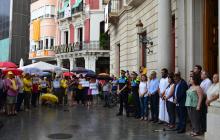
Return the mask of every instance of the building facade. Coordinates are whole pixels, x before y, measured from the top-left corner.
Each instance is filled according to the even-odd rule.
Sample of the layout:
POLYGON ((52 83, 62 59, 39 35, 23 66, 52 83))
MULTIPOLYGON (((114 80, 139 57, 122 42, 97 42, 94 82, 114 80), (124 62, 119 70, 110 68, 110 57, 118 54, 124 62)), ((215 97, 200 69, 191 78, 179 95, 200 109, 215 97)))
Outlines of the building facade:
POLYGON ((0 61, 11 61, 16 63, 19 64, 20 59, 23 58, 25 63, 28 63, 28 49, 30 49, 26 46, 29 46, 29 27, 28 27, 30 16, 30 0, 19 0, 21 1, 13 0, 0 0, 1 5, 0 6, 0 57, 0 61))
POLYGON ((57 0, 37 0, 39 1, 34 1, 31 5, 31 15, 30 30, 30 34, 29 39, 30 37, 30 47, 29 58, 33 61, 54 61, 55 55, 53 48, 55 46, 56 32, 57 25, 56 16, 57 0))
MULTIPOLYGON (((197 64, 201 65, 204 69, 212 74, 219 73, 219 54, 220 50, 219 39, 219 30, 218 30, 220 18, 219 17, 220 10, 218 0, 140 0, 107 0, 108 18, 108 32, 110 36, 111 55, 110 56, 110 70, 112 74, 119 75, 119 70, 121 69, 133 71, 138 71, 140 66, 146 66, 148 69, 148 75, 152 70, 156 70, 159 74, 162 68, 167 68, 171 71, 180 71, 184 79, 189 79, 189 73, 193 68, 197 64)), ((215 140, 219 139, 218 128, 219 121, 215 121, 220 115, 220 106, 219 103, 210 107, 208 115, 208 129, 205 138, 215 140)))
POLYGON ((210 2, 206 0, 185 1, 177 0, 135 0, 137 1, 129 0, 110 0, 108 3, 108 21, 109 23, 108 30, 111 40, 111 67, 111 73, 115 74, 119 74, 119 69, 122 69, 134 71, 138 71, 140 66, 146 66, 149 71, 155 70, 159 72, 161 68, 165 67, 173 71, 181 71, 184 78, 189 77, 189 72, 196 63, 201 65, 212 74, 218 72, 218 55, 217 47, 218 41, 217 37, 218 33, 218 24, 217 20, 218 14, 217 0, 210 2), (140 20, 143 25, 142 30, 140 35, 138 25, 140 20), (142 37, 148 42, 141 41, 142 37), (210 9, 215 9, 210 13, 210 9))
POLYGON ((75 67, 85 67, 86 69, 90 69, 97 72, 109 72, 109 54, 110 56, 108 36, 104 32, 104 11, 103 4, 101 0, 40 0, 31 3, 31 12, 30 35, 30 50, 29 58, 33 60, 54 61, 60 66, 67 68, 71 70, 75 67))
POLYGON ((109 47, 108 43, 100 43, 100 38, 105 37, 104 30, 104 10, 102 0, 58 0, 58 10, 57 14, 58 22, 57 34, 56 41, 57 45, 55 49, 56 51, 57 64, 69 68, 70 70, 76 67, 84 67, 92 70, 98 72, 109 72, 109 47))

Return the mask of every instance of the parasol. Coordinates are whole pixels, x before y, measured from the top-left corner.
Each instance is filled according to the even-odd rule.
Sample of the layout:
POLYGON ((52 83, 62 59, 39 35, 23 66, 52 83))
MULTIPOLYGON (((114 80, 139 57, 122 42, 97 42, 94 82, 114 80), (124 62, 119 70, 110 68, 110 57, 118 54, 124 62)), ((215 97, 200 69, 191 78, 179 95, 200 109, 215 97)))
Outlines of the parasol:
POLYGON ((3 69, 3 74, 5 74, 5 75, 10 71, 15 75, 22 75, 23 71, 19 69, 15 68, 6 68, 8 69, 3 69))
POLYGON ((11 62, 0 62, 0 68, 17 68, 17 65, 15 63, 11 62))

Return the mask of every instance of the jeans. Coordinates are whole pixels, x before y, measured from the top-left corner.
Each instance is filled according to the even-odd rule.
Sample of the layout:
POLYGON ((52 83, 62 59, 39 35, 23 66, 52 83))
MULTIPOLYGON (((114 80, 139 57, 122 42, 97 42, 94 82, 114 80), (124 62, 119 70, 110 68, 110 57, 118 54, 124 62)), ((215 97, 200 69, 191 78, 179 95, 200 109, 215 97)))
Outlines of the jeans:
POLYGON ((30 109, 30 102, 31 96, 31 92, 24 91, 24 105, 25 109, 30 109))
POLYGON ((106 91, 104 91, 104 96, 105 102, 105 106, 109 106, 110 104, 110 100, 109 96, 110 98, 110 93, 106 91))
POLYGON ((31 105, 34 107, 36 107, 38 95, 40 93, 32 93, 31 100, 31 105))
POLYGON ((140 97, 140 101, 141 115, 139 116, 144 117, 148 117, 148 105, 147 107, 148 102, 148 98, 146 97, 140 97))
POLYGON ((16 110, 16 111, 20 111, 21 110, 21 106, 24 100, 25 96, 25 94, 23 93, 19 93, 17 97, 16 110))
POLYGON ((174 125, 175 125, 175 104, 173 102, 167 101, 166 100, 166 105, 169 118, 169 124, 174 125))
POLYGON ((159 111, 159 97, 158 93, 156 93, 150 96, 151 113, 152 120, 157 121, 158 121, 159 111))

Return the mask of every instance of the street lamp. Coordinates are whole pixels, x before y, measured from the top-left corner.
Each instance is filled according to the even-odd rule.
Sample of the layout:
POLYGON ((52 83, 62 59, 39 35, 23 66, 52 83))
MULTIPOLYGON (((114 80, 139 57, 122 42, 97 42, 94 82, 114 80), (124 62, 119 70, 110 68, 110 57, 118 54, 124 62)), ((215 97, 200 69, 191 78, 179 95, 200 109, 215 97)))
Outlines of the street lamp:
MULTIPOLYGON (((147 35, 146 30, 143 30, 143 24, 140 19, 136 25, 137 29, 138 29, 138 33, 137 33, 139 37, 139 40, 142 45, 143 43, 145 47, 146 46, 147 51, 148 49, 148 54, 152 54, 153 52, 153 50, 152 50, 147 46, 150 45, 152 46, 153 44, 153 42, 152 42, 150 37, 147 37, 147 35)), ((143 48, 143 45, 142 46, 143 48)))

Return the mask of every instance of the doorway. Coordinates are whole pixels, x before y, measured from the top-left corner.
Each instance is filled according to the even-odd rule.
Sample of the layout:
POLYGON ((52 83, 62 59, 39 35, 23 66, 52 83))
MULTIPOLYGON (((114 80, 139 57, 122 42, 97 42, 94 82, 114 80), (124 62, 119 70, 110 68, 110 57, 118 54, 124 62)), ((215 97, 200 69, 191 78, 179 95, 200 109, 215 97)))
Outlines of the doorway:
POLYGON ((210 73, 211 74, 217 73, 218 71, 218 0, 205 0, 204 7, 204 47, 203 52, 204 60, 204 69, 210 73))

